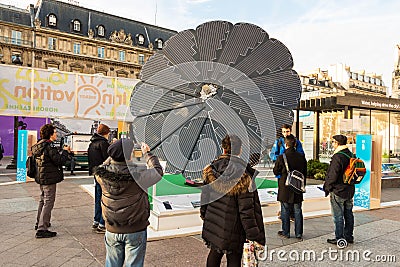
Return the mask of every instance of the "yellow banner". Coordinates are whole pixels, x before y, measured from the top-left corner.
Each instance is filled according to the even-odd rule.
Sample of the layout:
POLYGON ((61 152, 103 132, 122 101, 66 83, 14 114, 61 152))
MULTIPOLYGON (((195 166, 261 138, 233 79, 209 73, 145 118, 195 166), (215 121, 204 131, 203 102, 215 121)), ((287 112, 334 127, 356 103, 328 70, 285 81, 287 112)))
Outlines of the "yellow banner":
POLYGON ((104 76, 80 74, 67 72, 53 71, 6 65, 0 65, 0 115, 17 116, 47 117, 56 118, 72 118, 102 120, 113 120, 132 121, 132 116, 129 111, 130 96, 139 79, 113 78, 104 76))

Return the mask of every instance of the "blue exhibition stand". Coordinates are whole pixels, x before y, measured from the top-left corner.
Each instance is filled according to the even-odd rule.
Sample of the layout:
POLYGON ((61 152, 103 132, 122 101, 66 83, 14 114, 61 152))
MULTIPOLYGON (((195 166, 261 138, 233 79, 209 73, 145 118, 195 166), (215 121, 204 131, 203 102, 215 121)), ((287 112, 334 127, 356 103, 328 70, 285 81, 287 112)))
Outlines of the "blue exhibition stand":
POLYGON ((361 183, 356 185, 355 188, 354 205, 357 206, 368 209, 370 209, 370 189, 371 169, 372 147, 372 135, 356 135, 356 156, 364 161, 366 168, 366 174, 363 179, 361 183))
POLYGON ((26 168, 27 153, 28 139, 28 131, 26 130, 18 130, 18 138, 17 159, 17 173, 16 180, 20 182, 26 182, 27 173, 26 168))

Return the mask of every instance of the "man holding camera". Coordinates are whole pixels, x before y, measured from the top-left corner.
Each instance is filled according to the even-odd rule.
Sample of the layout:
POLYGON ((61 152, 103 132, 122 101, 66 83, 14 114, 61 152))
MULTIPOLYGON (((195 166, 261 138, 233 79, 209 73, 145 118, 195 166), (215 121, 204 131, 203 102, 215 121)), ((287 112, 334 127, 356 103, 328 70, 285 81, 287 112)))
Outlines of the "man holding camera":
POLYGON ((56 194, 56 184, 64 180, 63 168, 62 167, 68 159, 68 146, 61 151, 55 147, 54 143, 57 139, 57 135, 56 128, 51 124, 46 124, 40 128, 40 135, 41 139, 39 142, 32 146, 32 152, 35 158, 37 165, 37 172, 35 176, 35 180, 40 186, 41 193, 39 203, 35 228, 37 231, 35 237, 38 238, 49 238, 54 237, 58 234, 53 231, 49 231, 48 229, 51 225, 50 221, 51 217, 51 213, 54 206, 56 194))

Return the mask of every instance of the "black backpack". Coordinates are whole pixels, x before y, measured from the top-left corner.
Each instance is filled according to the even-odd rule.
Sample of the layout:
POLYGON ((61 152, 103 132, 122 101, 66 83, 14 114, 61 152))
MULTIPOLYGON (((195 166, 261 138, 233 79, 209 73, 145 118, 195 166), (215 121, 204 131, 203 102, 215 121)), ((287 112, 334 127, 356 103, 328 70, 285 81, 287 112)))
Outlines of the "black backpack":
POLYGON ((34 155, 28 157, 26 162, 27 176, 31 178, 35 178, 38 170, 38 168, 37 163, 34 155))

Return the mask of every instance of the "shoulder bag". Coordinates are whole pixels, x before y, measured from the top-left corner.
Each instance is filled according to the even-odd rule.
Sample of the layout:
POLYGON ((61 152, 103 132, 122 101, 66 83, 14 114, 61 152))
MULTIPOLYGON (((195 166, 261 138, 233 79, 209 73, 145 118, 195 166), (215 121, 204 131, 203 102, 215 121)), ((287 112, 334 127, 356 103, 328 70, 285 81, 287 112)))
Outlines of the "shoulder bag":
POLYGON ((300 194, 304 193, 306 192, 304 184, 304 176, 301 172, 296 170, 290 171, 289 168, 287 161, 287 159, 285 154, 284 152, 283 157, 284 161, 288 175, 287 176, 285 185, 287 186, 295 192, 295 193, 300 194))

